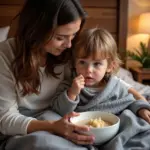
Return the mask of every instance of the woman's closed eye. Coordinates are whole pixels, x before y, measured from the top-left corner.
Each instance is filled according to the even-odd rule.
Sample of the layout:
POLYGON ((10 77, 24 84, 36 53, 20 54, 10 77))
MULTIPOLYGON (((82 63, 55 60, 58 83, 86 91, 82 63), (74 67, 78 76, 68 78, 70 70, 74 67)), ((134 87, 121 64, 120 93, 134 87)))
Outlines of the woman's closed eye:
POLYGON ((59 41, 61 41, 65 40, 65 37, 61 36, 55 36, 54 38, 59 41))
POLYGON ((76 33, 72 35, 56 35, 54 38, 59 41, 68 40, 68 39, 73 40, 76 35, 76 33))

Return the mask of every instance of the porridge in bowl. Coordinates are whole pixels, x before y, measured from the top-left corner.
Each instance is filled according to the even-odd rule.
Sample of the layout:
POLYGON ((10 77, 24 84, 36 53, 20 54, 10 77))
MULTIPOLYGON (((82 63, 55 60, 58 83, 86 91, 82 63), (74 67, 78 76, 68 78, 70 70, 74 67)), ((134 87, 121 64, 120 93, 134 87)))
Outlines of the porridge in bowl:
POLYGON ((100 128, 106 127, 111 125, 113 124, 107 121, 102 120, 100 117, 95 119, 90 119, 86 125, 91 126, 89 127, 100 128))
POLYGON ((91 119, 82 120, 77 122, 76 123, 76 124, 81 125, 87 125, 92 128, 101 128, 109 126, 113 125, 111 124, 113 123, 103 120, 103 118, 102 120, 100 116, 99 118, 91 119))

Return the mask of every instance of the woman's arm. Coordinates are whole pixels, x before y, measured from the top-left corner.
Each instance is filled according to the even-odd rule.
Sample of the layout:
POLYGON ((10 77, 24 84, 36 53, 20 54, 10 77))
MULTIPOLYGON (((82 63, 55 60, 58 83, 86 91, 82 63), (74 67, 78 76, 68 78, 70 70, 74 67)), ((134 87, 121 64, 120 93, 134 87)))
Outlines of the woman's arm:
POLYGON ((18 109, 18 103, 19 97, 18 93, 16 89, 16 84, 15 79, 12 72, 11 65, 13 60, 13 56, 12 51, 10 48, 12 46, 10 46, 8 41, 5 41, 0 44, 0 87, 0 132, 4 134, 5 135, 9 135, 26 134, 26 129, 29 122, 35 118, 29 117, 27 117, 21 114, 20 113, 18 109))

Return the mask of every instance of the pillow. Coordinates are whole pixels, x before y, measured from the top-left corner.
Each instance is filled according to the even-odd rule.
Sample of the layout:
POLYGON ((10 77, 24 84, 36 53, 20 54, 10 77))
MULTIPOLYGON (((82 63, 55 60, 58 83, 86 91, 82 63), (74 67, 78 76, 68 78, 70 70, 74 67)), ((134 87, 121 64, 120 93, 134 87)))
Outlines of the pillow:
POLYGON ((122 68, 120 68, 116 75, 122 79, 125 80, 127 77, 133 79, 133 75, 132 74, 129 70, 122 68))
POLYGON ((0 30, 0 42, 1 42, 7 39, 8 34, 10 27, 11 26, 4 26, 6 27, 1 27, 0 30))
POLYGON ((120 68, 119 72, 116 74, 117 76, 129 84, 134 88, 141 94, 145 96, 150 102, 150 86, 146 85, 145 85, 134 80, 131 72, 130 71, 123 68, 120 68))

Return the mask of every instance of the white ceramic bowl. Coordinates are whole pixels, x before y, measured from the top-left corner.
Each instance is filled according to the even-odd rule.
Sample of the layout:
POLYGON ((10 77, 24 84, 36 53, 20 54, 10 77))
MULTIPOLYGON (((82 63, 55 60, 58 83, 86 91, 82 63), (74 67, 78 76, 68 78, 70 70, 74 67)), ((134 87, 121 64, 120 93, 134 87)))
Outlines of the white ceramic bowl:
POLYGON ((71 118, 71 122, 77 125, 85 125, 85 123, 86 123, 91 119, 95 119, 101 117, 102 120, 110 122, 112 125, 106 127, 100 128, 91 128, 90 131, 86 132, 83 133, 90 135, 91 135, 91 134, 95 136, 95 140, 94 144, 98 144, 99 145, 104 143, 113 138, 116 134, 118 132, 120 123, 120 119, 115 115, 111 113, 98 111, 87 111, 89 112, 84 112, 80 113, 80 116, 71 118), (82 124, 81 123, 80 121, 82 121, 85 120, 87 121, 82 124))

